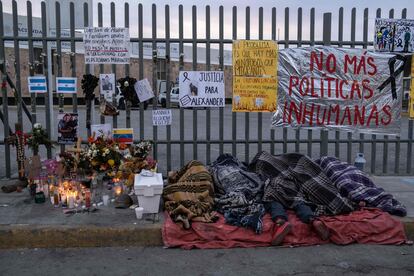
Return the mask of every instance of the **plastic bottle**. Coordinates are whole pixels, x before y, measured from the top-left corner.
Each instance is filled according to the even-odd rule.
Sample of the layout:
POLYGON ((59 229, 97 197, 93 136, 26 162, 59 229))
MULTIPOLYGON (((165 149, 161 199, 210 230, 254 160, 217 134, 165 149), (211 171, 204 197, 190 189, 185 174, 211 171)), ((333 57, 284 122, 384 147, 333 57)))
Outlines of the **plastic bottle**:
POLYGON ((364 155, 363 153, 358 153, 356 158, 355 161, 354 166, 360 170, 362 171, 364 170, 364 166, 366 162, 366 158, 365 160, 364 155))

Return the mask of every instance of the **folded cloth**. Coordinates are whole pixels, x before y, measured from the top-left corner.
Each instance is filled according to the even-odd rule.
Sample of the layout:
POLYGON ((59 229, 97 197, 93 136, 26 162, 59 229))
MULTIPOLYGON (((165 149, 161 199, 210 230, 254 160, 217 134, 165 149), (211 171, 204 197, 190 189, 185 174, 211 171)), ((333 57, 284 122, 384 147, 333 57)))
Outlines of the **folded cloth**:
POLYGON ((406 207, 396 200, 392 195, 388 193, 381 187, 377 187, 367 175, 356 167, 345 162, 343 162, 334 157, 330 157, 326 156, 316 160, 316 162, 339 190, 341 195, 348 198, 356 203, 363 201, 367 204, 367 207, 376 207, 393 215, 404 216, 407 214, 406 207))
POLYGON ((222 154, 212 164, 209 169, 213 177, 216 192, 215 205, 219 212, 223 214, 227 223, 232 225, 252 228, 257 233, 261 233, 263 225, 262 218, 265 212, 264 206, 261 202, 263 193, 264 184, 260 177, 254 173, 247 170, 247 167, 236 158, 229 154, 222 154))
POLYGON ((257 173, 266 183, 264 190, 263 201, 269 202, 276 201, 280 202, 285 208, 293 209, 299 204, 305 204, 311 207, 315 216, 326 215, 334 215, 352 212, 353 208, 352 203, 347 199, 341 196, 338 190, 329 178, 327 177, 319 166, 307 156, 297 153, 282 154, 274 156, 266 152, 260 152, 254 158, 248 168, 257 173))
POLYGON ((216 214, 213 210, 214 200, 213 202, 214 190, 213 181, 206 167, 200 161, 191 161, 179 171, 172 173, 166 186, 163 191, 164 206, 166 211, 168 212, 174 221, 183 223, 184 228, 189 229, 191 221, 209 222, 213 222, 217 219, 216 214))

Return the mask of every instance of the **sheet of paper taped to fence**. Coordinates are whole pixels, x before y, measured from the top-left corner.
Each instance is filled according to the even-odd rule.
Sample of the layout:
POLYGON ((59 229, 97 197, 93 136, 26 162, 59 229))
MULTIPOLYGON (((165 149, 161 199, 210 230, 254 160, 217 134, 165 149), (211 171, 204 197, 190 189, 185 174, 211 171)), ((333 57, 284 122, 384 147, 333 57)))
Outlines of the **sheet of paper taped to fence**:
POLYGON ((171 125, 172 121, 172 113, 170 109, 161 109, 157 110, 153 110, 152 112, 153 118, 153 125, 156 126, 171 125))
POLYGON ((85 64, 129 64, 130 56, 130 43, 129 30, 128 28, 112 27, 89 27, 84 29, 84 37, 85 59, 85 64))
POLYGON ((181 107, 224 107, 225 103, 224 73, 223 71, 180 71, 179 76, 179 103, 181 107))
POLYGON ((277 55, 278 49, 276 41, 266 40, 238 40, 233 42, 233 100, 232 108, 233 112, 274 112, 276 109, 277 95, 277 55))
POLYGON ((369 133, 399 135, 400 130, 402 95, 402 80, 405 58, 391 54, 372 52, 362 49, 340 48, 321 46, 319 47, 291 48, 279 51, 278 82, 278 107, 272 118, 272 126, 285 126, 333 129, 369 133))

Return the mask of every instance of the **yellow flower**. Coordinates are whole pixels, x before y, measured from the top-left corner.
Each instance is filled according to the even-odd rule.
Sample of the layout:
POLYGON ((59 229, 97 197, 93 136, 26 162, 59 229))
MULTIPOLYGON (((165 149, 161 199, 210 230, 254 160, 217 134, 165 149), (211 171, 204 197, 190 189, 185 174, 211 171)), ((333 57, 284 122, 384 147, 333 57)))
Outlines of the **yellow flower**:
POLYGON ((92 160, 91 164, 92 162, 92 166, 94 166, 98 165, 99 162, 95 160, 92 160))
POLYGON ((114 166, 115 162, 113 159, 108 160, 107 162, 110 166, 114 166))

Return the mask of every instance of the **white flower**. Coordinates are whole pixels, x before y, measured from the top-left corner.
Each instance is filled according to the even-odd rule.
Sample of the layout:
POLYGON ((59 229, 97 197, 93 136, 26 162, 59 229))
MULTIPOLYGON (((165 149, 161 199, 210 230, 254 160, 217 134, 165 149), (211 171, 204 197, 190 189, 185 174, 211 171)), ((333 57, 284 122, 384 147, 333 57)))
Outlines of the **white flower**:
POLYGON ((43 126, 39 123, 35 123, 33 126, 34 129, 41 129, 42 127, 43 126))
POLYGON ((129 82, 127 81, 125 81, 124 84, 125 87, 128 87, 129 86, 129 82))

